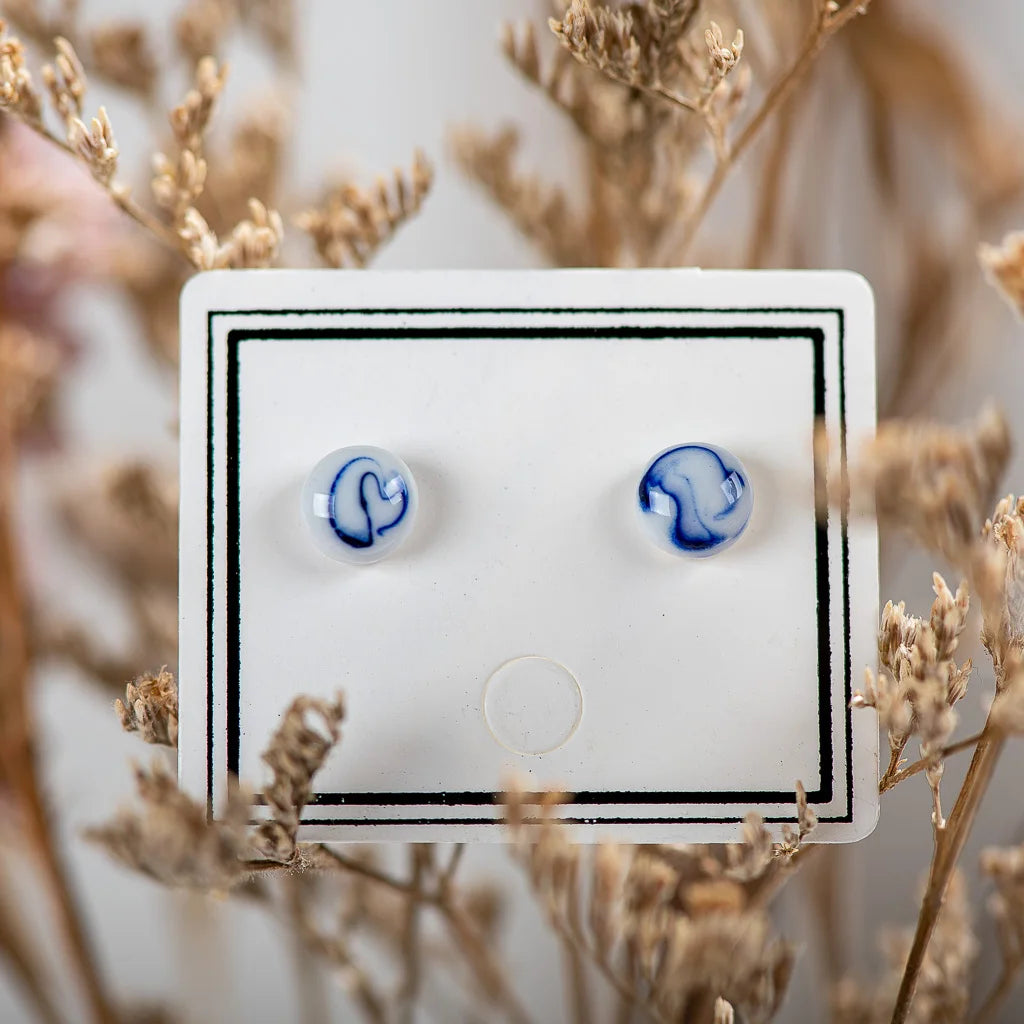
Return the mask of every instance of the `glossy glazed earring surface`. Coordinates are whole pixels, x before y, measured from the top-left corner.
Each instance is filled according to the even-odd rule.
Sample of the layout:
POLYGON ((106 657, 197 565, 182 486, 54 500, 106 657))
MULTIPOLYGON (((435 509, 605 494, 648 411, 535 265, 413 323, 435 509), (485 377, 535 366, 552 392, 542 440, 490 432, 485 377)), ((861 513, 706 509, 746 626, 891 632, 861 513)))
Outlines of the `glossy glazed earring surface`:
POLYGON ((643 473, 637 493, 637 508, 642 530, 661 549, 680 556, 707 557, 730 547, 747 528, 753 506, 753 496, 748 472, 738 458, 723 448, 704 443, 689 443, 668 448, 654 457, 643 473))
POLYGON ((388 556, 400 546, 412 531, 418 502, 415 480, 407 464, 392 452, 374 446, 350 446, 332 452, 319 461, 307 477, 301 496, 302 514, 315 545, 324 554, 336 560, 356 564, 369 564, 388 556))

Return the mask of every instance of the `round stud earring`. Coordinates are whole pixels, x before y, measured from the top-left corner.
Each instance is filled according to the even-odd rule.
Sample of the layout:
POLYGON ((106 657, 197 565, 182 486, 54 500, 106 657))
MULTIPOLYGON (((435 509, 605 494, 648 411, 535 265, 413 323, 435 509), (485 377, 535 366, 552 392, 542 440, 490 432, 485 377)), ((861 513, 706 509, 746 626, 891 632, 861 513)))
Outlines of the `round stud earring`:
POLYGON ((726 450, 710 444, 691 443, 668 448, 654 457, 648 465, 639 483, 637 509, 644 533, 661 549, 680 556, 706 557, 728 548, 738 539, 748 525, 753 505, 753 497, 749 475, 738 458, 726 450))
POLYGON ((403 543, 412 530, 418 503, 417 489, 412 473, 404 461, 387 450, 370 446, 350 446, 333 451, 318 462, 305 481, 301 498, 302 514, 315 545, 324 554, 336 560, 356 564, 369 564, 388 556, 403 543))

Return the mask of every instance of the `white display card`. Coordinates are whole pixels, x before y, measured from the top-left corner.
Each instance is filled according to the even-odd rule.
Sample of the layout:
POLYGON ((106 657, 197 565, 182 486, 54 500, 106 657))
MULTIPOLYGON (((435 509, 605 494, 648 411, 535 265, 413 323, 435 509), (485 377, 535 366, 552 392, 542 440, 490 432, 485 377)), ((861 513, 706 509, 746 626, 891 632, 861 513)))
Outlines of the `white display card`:
POLYGON ((794 784, 801 779, 819 819, 818 840, 851 841, 869 834, 877 818, 877 728, 874 713, 849 711, 852 682, 876 659, 877 545, 875 525, 834 505, 824 522, 815 517, 816 484, 839 495, 848 453, 875 429, 873 299, 863 278, 844 272, 711 272, 685 271, 426 272, 232 271, 201 274, 183 292, 181 383, 180 778, 216 814, 233 772, 257 789, 267 781, 260 754, 295 695, 346 693, 343 739, 318 775, 301 839, 451 841, 502 839, 497 793, 512 772, 530 788, 562 787, 569 798, 558 810, 581 840, 735 841, 744 815, 754 809, 775 825, 795 819, 794 784), (327 453, 354 444, 376 446, 401 457, 416 480, 419 507, 408 541, 379 563, 355 566, 331 560, 315 547, 299 509, 304 480, 327 453), (658 548, 642 530, 636 490, 650 460, 666 448, 695 442, 719 446, 743 461, 754 497, 748 528, 731 548, 706 558, 679 557, 658 548), (812 435, 822 420, 837 456, 816 471, 812 435))

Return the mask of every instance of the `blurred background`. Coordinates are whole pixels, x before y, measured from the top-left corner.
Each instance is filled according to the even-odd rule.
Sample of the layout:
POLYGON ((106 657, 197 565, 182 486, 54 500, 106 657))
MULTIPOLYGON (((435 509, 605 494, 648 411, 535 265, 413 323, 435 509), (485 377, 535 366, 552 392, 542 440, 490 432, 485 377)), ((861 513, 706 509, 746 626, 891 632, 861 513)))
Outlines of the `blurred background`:
MULTIPOLYGON (((1011 310, 985 282, 974 249, 1024 222, 1019 188, 991 180, 1004 160, 1010 180, 1024 159, 1024 6, 1014 0, 876 0, 864 22, 883 13, 910 34, 936 41, 973 90, 958 106, 936 91, 935 69, 892 34, 833 41, 809 77, 792 131, 771 248, 757 257, 762 264, 848 268, 864 273, 878 293, 881 406, 887 415, 925 415, 954 423, 970 416, 990 397, 1003 407, 1018 439, 1024 436, 1024 338, 1011 310)), ((373 259, 379 268, 543 267, 551 260, 452 158, 451 129, 470 123, 491 134, 509 122, 521 130, 517 161, 578 198, 587 192, 587 175, 565 117, 502 56, 501 24, 528 18, 543 26, 545 5, 504 0, 372 0, 299 0, 295 67, 284 78, 251 32, 231 37, 223 52, 232 69, 217 120, 229 125, 245 111, 290 119, 282 173, 300 209, 336 174, 367 183, 393 167, 409 167, 418 146, 433 165, 436 180, 421 209, 373 259)), ((41 660, 33 695, 39 726, 39 759, 98 958, 119 997, 131 1002, 173 1004, 184 1021, 276 1021, 300 1019, 300 985, 316 985, 337 1020, 350 1019, 351 1005, 326 968, 294 969, 295 952, 259 907, 164 889, 126 870, 79 837, 83 827, 106 819, 132 795, 129 763, 150 753, 122 730, 111 708, 114 691, 97 686, 72 658, 41 660)), ((125 225, 96 201, 86 175, 66 172, 63 155, 32 152, 28 158, 39 183, 70 195, 81 216, 65 272, 35 294, 64 340, 67 363, 48 428, 24 450, 19 466, 17 525, 33 604, 54 621, 75 623, 106 651, 132 650, 137 622, 103 560, 66 528, 69 501, 88 517, 91 473, 120 460, 140 458, 174 468, 176 404, 173 365, 144 342, 138 308, 118 282, 82 270, 125 225)), ((928 786, 918 777, 885 796, 877 832, 833 860, 837 930, 823 943, 806 901, 807 879, 791 886, 777 906, 778 928, 802 947, 794 985, 779 1020, 827 1019, 823 965, 832 957, 867 982, 878 974, 877 932, 885 924, 912 924, 932 843, 928 786)), ((503 894, 503 953, 536 1020, 566 1019, 559 951, 505 850, 483 847, 467 852, 467 877, 497 882, 503 894)), ((984 919, 985 884, 974 868, 981 847, 1024 841, 1024 748, 1019 742, 1005 753, 963 858, 982 945, 976 968, 981 991, 1000 969, 992 924, 984 919)), ((710 266, 745 266, 770 141, 767 135, 725 186, 695 240, 689 262, 710 266)), ((188 85, 182 74, 148 102, 96 79, 88 95, 108 107, 126 166, 137 166, 143 184, 149 155, 165 133, 165 112, 188 85)), ((930 607, 932 560, 887 537, 882 554, 882 598, 903 598, 918 615, 930 607)), ((89 26, 116 18, 144 19, 158 52, 174 48, 167 31, 175 0, 86 0, 79 18, 89 26)), ((62 953, 34 874, 16 857, 4 867, 50 962, 60 964, 62 953)), ((960 707, 962 735, 981 728, 992 683, 987 659, 979 656, 970 691, 960 707)), ((423 1020, 476 1020, 457 994, 428 979, 423 1020)), ((34 1019, 11 977, 0 970, 0 1021, 34 1019)), ((1016 455, 1003 490, 1024 490, 1024 457, 1016 455)), ((943 788, 953 794, 967 760, 950 759, 943 788)), ((1009 1023, 1024 1017, 1024 987, 998 1018, 1009 1023)), ((756 3, 734 5, 752 12, 746 47, 758 46, 756 3)), ((33 238, 37 251, 68 244, 56 233, 33 238)), ((56 995, 69 1020, 77 1019, 71 987, 56 995)), ((316 262, 299 241, 294 262, 316 262)), ((11 290, 34 287, 30 271, 11 290)))

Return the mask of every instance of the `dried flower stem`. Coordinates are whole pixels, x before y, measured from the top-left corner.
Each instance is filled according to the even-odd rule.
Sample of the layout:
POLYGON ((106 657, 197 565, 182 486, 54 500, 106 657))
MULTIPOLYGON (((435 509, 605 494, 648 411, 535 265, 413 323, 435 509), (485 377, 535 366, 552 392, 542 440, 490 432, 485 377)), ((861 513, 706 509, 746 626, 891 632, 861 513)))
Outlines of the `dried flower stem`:
POLYGON ((717 160, 711 175, 692 213, 687 217, 683 232, 682 251, 686 252, 692 244, 697 231, 725 182, 730 171, 754 140, 776 109, 787 100, 832 36, 854 18, 864 13, 870 4, 870 0, 857 3, 848 3, 837 11, 831 11, 828 4, 821 4, 813 25, 795 60, 768 91, 758 108, 729 148, 724 158, 717 160))
POLYGON ((322 975, 316 963, 308 954, 308 947, 303 940, 302 929, 304 918, 304 905, 302 888, 303 880, 299 875, 285 878, 284 911, 288 918, 292 936, 292 945, 299 1009, 297 1017, 303 1024, 328 1024, 331 1018, 322 982, 322 975))
POLYGON ((944 829, 936 832, 932 862, 912 945, 906 962, 891 1020, 892 1024, 904 1024, 908 1017, 917 982, 924 960, 927 947, 943 904, 947 889, 1005 742, 1005 736, 987 726, 976 748, 965 780, 944 829))
POLYGON ((570 1018, 575 1024, 588 1024, 592 1019, 589 994, 586 981, 585 964, 580 952, 571 942, 563 941, 564 973, 569 1000, 570 1018))
MULTIPOLYGON (((404 895, 434 908, 443 919, 465 960, 483 991, 494 1001, 502 1006, 508 1019, 518 1024, 528 1024, 530 1019, 476 924, 456 899, 450 882, 443 874, 436 889, 419 889, 411 883, 402 881, 347 856, 324 844, 303 845, 299 849, 304 853, 314 853, 313 865, 323 866, 330 862, 344 870, 354 872, 404 895)), ((452 857, 456 867, 461 853, 452 857)), ((449 871, 454 872, 454 867, 449 865, 449 871)))
POLYGON ((745 264, 749 268, 763 268, 775 235, 781 210, 780 195, 785 171, 792 148, 793 131, 796 125, 800 94, 795 94, 783 103, 779 111, 778 122, 764 166, 763 177, 759 187, 759 196, 757 210, 749 241, 745 264))
POLYGON ((0 864, 0 953, 6 961, 33 1005, 40 1019, 49 1024, 60 1024, 63 1018, 52 998, 52 988, 44 974, 36 950, 25 933, 12 902, 3 890, 10 887, 0 864))
POLYGON ((29 645, 13 522, 15 451, 12 420, 2 412, 8 405, 0 401, 0 653, 0 776, 19 805, 27 830, 27 836, 39 860, 41 870, 54 901, 67 946, 89 1002, 92 1017, 101 1024, 114 1024, 115 1017, 62 859, 57 848, 50 817, 36 773, 35 731, 27 698, 30 664, 29 645))
MULTIPOLYGON (((879 792, 884 793, 890 790, 907 778, 922 772, 934 761, 934 757, 922 758, 898 771, 888 771, 879 782, 879 792)), ((959 752, 976 747, 984 735, 983 731, 967 737, 942 749, 937 756, 942 759, 959 752)))
POLYGON ((398 1018, 406 1024, 411 1024, 414 1019, 415 1005, 421 984, 422 968, 420 927, 423 885, 427 868, 432 860, 432 847, 425 844, 413 844, 408 851, 410 866, 410 886, 413 892, 405 907, 401 944, 403 967, 403 975, 398 994, 398 1018))

